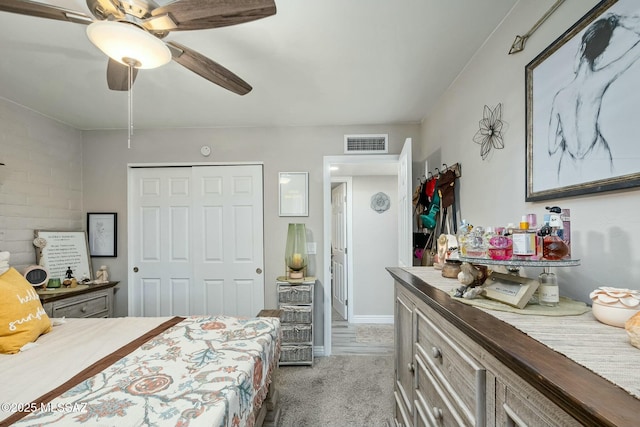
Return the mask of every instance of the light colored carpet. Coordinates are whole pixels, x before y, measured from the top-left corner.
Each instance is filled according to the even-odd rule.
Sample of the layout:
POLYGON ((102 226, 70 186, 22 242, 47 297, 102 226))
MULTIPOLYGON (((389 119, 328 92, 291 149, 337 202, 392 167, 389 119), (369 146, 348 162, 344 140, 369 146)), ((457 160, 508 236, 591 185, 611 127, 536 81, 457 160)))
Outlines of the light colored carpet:
POLYGON ((393 355, 373 356, 333 356, 316 358, 313 367, 303 366, 280 366, 276 382, 280 395, 279 403, 281 410, 279 427, 384 427, 393 425, 393 355))

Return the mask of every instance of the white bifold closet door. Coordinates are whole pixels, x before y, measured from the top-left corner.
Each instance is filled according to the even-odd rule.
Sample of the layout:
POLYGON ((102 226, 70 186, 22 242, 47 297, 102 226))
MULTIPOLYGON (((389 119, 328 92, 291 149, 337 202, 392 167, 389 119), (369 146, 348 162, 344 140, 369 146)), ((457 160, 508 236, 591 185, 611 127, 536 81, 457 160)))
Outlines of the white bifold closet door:
POLYGON ((230 165, 224 166, 160 167, 130 168, 129 173, 129 316, 158 316, 223 314, 252 317, 264 308, 263 246, 263 186, 261 165, 230 165))

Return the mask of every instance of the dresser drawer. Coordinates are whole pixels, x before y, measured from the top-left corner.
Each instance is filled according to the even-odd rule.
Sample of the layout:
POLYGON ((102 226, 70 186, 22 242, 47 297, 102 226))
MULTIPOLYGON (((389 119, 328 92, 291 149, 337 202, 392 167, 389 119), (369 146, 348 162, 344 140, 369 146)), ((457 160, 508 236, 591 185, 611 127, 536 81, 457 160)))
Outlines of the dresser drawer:
POLYGON ((425 378, 435 377, 439 385, 451 402, 456 402, 458 412, 465 422, 460 425, 483 426, 486 418, 485 412, 486 398, 486 370, 471 355, 456 343, 456 338, 451 336, 452 330, 442 330, 448 322, 431 310, 426 312, 416 307, 416 356, 430 372, 425 378))
POLYGON ((414 427, 410 417, 407 412, 404 402, 397 391, 394 392, 395 410, 395 421, 396 427, 414 427))
POLYGON ((109 293, 105 291, 69 298, 59 301, 53 302, 52 311, 52 317, 60 318, 63 317, 73 318, 96 317, 108 317, 109 313, 110 303, 109 293))
POLYGON ((452 427, 467 426, 472 425, 458 413, 456 405, 452 402, 444 388, 432 373, 420 356, 416 354, 415 364, 416 376, 415 403, 414 401, 415 415, 414 427, 428 427, 433 426, 452 427))
POLYGON ((519 426, 551 427, 559 426, 568 427, 577 427, 583 425, 577 421, 559 408, 540 393, 528 385, 517 380, 506 385, 502 379, 496 379, 496 425, 519 426))

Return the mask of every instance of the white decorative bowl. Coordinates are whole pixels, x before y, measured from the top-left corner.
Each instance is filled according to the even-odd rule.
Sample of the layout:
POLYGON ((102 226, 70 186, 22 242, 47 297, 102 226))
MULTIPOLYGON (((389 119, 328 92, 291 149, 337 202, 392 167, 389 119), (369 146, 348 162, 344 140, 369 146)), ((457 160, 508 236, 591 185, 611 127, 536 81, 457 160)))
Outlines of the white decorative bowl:
POLYGON ((626 321, 637 312, 640 311, 640 307, 630 308, 625 306, 620 303, 612 304, 602 304, 594 300, 592 307, 592 312, 595 318, 601 322, 608 325, 624 328, 626 321))
POLYGON ((590 297, 593 302, 592 309, 593 315, 601 322, 613 326, 624 328, 626 321, 637 312, 640 311, 640 291, 621 288, 605 287, 601 287, 591 292, 590 297))

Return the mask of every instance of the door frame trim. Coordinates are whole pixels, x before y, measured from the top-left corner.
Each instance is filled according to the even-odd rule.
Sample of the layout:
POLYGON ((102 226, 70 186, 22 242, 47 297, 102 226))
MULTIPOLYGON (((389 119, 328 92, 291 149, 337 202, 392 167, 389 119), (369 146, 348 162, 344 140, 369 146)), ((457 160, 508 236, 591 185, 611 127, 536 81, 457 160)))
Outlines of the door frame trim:
POLYGON ((127 170, 133 168, 141 168, 164 167, 181 167, 204 166, 231 166, 254 165, 259 165, 264 167, 264 162, 258 161, 254 161, 250 162, 161 162, 139 163, 127 163, 127 170))
POLYGON ((374 164, 393 163, 398 164, 399 160, 399 155, 344 155, 340 156, 323 156, 323 265, 323 276, 325 280, 323 303, 324 325, 323 349, 324 351, 324 356, 330 356, 332 347, 332 326, 331 321, 332 299, 332 293, 330 281, 331 267, 331 164, 374 164))

